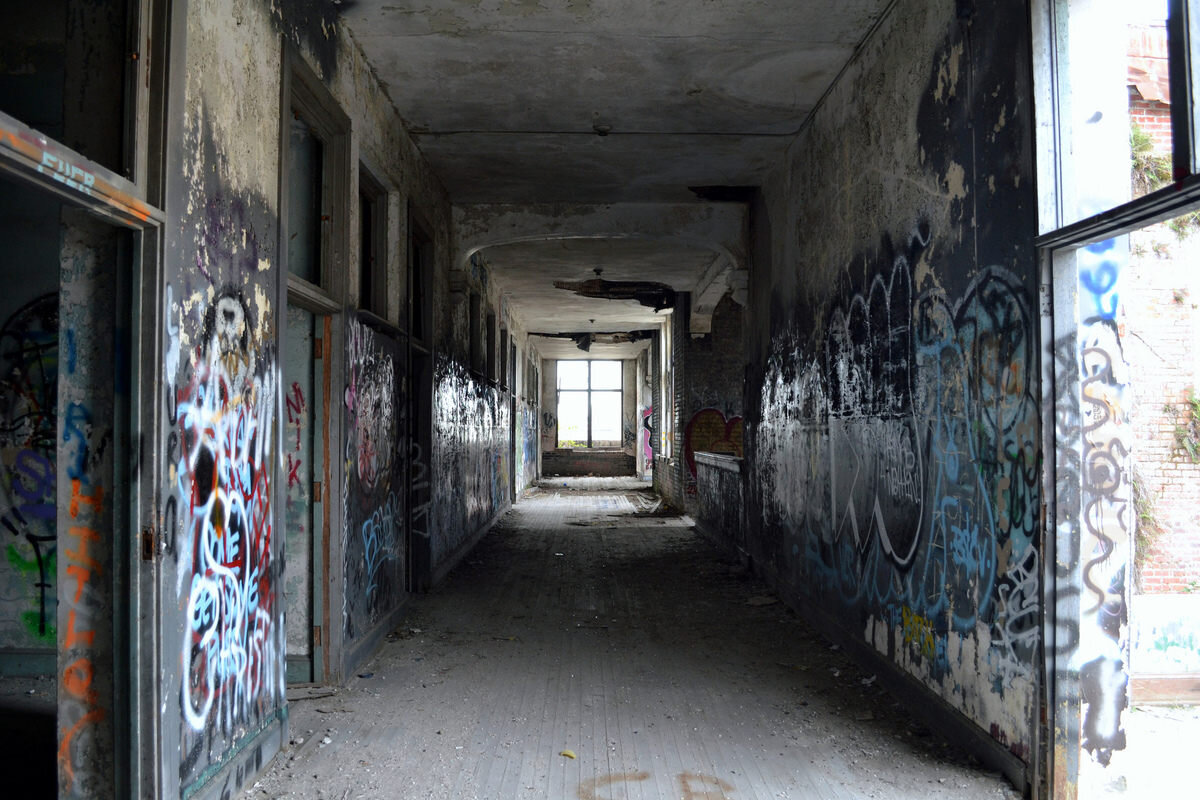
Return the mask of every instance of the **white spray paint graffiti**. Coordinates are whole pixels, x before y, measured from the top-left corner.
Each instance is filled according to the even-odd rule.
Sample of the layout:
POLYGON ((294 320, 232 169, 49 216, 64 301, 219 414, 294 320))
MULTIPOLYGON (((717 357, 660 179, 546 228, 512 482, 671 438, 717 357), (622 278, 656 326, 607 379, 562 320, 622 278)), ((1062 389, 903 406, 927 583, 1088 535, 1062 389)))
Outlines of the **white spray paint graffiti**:
POLYGON ((179 505, 186 510, 184 546, 178 549, 177 590, 187 596, 185 633, 181 654, 184 672, 181 702, 186 723, 200 732, 215 719, 225 732, 250 720, 259 704, 281 700, 284 656, 283 626, 272 623, 276 578, 272 552, 273 516, 271 507, 274 418, 279 377, 272 362, 259 372, 253 371, 246 308, 239 295, 228 291, 211 306, 206 319, 204 343, 190 385, 182 390, 175 416, 183 448, 175 470, 179 505))
POLYGON ((376 345, 374 332, 356 320, 350 320, 347 331, 347 350, 349 381, 346 391, 345 402, 354 424, 354 459, 359 481, 366 491, 373 489, 381 476, 389 471, 392 465, 396 421, 394 396, 396 384, 394 360, 376 345))

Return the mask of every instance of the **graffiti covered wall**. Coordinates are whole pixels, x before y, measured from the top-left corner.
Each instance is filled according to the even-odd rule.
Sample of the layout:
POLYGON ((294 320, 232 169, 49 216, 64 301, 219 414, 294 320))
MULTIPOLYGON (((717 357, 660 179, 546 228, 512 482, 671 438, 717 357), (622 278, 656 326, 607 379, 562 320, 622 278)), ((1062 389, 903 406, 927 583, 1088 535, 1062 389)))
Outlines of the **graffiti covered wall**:
POLYGON ((433 484, 437 534, 431 543, 432 564, 442 565, 511 502, 508 448, 510 403, 498 389, 478 379, 458 362, 443 358, 438 361, 434 377, 434 443, 433 484))
POLYGON ((772 265, 769 281, 753 278, 751 319, 770 320, 750 333, 752 385, 762 387, 746 417, 748 550, 792 596, 919 682, 1019 759, 1029 760, 1037 698, 1041 577, 1036 287, 1028 83, 1013 80, 1013 55, 1028 50, 1019 30, 968 42, 971 28, 1003 29, 1001 3, 979 3, 962 19, 953 3, 899 3, 792 150, 788 173, 765 188, 766 229, 777 232, 755 260, 772 265))
POLYGON ((516 448, 517 460, 516 471, 518 492, 529 486, 537 479, 538 459, 538 451, 540 439, 540 425, 537 407, 527 400, 519 400, 517 404, 518 412, 516 422, 516 448))
POLYGON ((0 299, 0 672, 10 673, 17 665, 5 655, 8 650, 45 653, 44 671, 52 671, 56 638, 57 572, 56 498, 59 356, 59 281, 61 250, 61 205, 56 199, 8 182, 0 193, 0 234, 5 242, 4 272, 9 286, 0 299))
POLYGON ((269 10, 224 4, 188 8, 185 119, 168 180, 168 209, 174 213, 166 234, 161 400, 163 471, 159 502, 163 535, 163 745, 172 794, 188 795, 201 789, 235 791, 244 779, 247 758, 252 766, 273 751, 257 737, 279 729, 284 711, 285 659, 283 528, 275 497, 283 497, 281 364, 279 354, 278 195, 280 40, 274 34, 269 10), (221 770, 240 754, 238 770, 221 770), (245 79, 228 79, 232 64, 245 79), (243 25, 228 24, 235 13, 243 25))
POLYGON ((399 341, 393 336, 370 327, 351 313, 346 322, 345 461, 343 470, 344 546, 344 630, 347 643, 362 636, 398 605, 405 591, 405 426, 404 359, 399 341))

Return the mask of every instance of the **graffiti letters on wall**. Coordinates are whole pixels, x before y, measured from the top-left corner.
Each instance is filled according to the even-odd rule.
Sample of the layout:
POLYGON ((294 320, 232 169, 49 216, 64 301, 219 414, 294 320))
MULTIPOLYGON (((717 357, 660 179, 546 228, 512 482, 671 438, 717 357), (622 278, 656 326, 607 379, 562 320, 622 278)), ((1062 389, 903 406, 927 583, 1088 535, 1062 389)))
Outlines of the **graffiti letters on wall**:
POLYGON ((114 473, 113 438, 114 397, 122 385, 116 320, 113 311, 115 252, 107 232, 84 221, 71 220, 64 232, 60 263, 58 395, 58 433, 55 449, 47 453, 57 461, 56 507, 59 548, 56 554, 59 601, 57 611, 58 653, 58 769, 60 797, 94 797, 111 790, 114 758, 113 671, 113 501, 114 473))
POLYGON ((1126 739, 1121 719, 1127 704, 1128 573, 1133 509, 1129 459, 1132 433, 1127 418, 1127 387, 1129 382, 1116 319, 1119 302, 1118 282, 1127 246, 1123 239, 1092 244, 1078 252, 1079 301, 1082 317, 1075 356, 1079 379, 1081 413, 1076 418, 1077 437, 1059 444, 1078 447, 1078 459, 1066 458, 1067 464, 1077 463, 1081 490, 1076 564, 1081 573, 1078 643, 1069 663, 1076 674, 1083 704, 1082 748, 1102 764, 1109 764, 1113 751, 1125 749, 1126 739))
MULTIPOLYGON (((283 633, 276 607, 281 569, 275 554, 272 488, 278 455, 275 438, 278 371, 272 347, 260 340, 262 326, 241 290, 228 285, 218 292, 204 311, 188 380, 176 390, 172 385, 174 426, 168 438, 168 456, 173 460, 176 492, 166 506, 167 524, 178 521, 179 539, 170 545, 178 560, 176 589, 184 605, 183 670, 181 705, 186 729, 196 733, 189 741, 198 749, 210 728, 226 736, 257 720, 277 702, 283 692, 283 633)), ((259 309, 269 308, 260 297, 259 309)))
POLYGON ((4 559, 0 566, 0 602, 6 610, 2 640, 5 644, 54 646, 56 639, 56 484, 57 384, 59 363, 58 297, 49 293, 31 301, 10 316, 0 329, 0 535, 4 540, 4 559))
MULTIPOLYGON (((1019 705, 1032 703, 1039 604, 1037 407, 1033 399, 1034 331, 1027 288, 1002 268, 982 268, 959 297, 951 297, 934 283, 920 289, 913 285, 914 268, 926 254, 931 234, 922 227, 900 251, 887 242, 858 290, 847 273, 816 333, 777 335, 767 367, 755 440, 758 499, 769 524, 786 532, 793 577, 820 588, 815 594, 845 613, 867 615, 869 640, 951 700, 979 714, 977 701, 954 695, 962 689, 951 673, 975 666, 952 661, 953 641, 976 640, 991 668, 991 693, 998 698, 1015 692, 1019 705)), ((1009 747, 1021 755, 1027 744, 1014 741, 1009 747)), ((1014 717, 1004 728, 1024 729, 1014 717)))
POLYGON ((346 586, 344 616, 345 635, 349 641, 361 635, 397 604, 404 589, 404 496, 403 469, 404 407, 402 363, 398 342, 350 315, 347 322, 347 384, 345 392, 346 434, 344 480, 345 535, 344 562, 346 586))
POLYGON ((518 402, 520 412, 517 420, 518 428, 517 433, 519 445, 515 450, 517 457, 516 474, 518 478, 518 490, 532 484, 536 478, 539 441, 538 415, 536 409, 522 402, 518 402))
POLYGON ((432 543, 433 564, 438 564, 485 524, 510 501, 508 444, 510 403, 502 400, 498 390, 475 379, 460 363, 442 358, 435 371, 434 433, 437 456, 434 465, 435 505, 439 519, 437 529, 443 534, 432 543))

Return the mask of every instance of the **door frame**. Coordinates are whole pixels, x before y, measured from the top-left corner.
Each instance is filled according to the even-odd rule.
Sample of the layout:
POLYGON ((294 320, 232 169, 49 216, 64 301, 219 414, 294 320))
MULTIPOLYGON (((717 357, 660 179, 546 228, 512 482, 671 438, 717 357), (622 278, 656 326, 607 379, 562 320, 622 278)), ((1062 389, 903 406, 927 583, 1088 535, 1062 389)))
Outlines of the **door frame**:
POLYGON ((121 258, 129 265, 130 297, 126 310, 130 344, 129 375, 131 391, 114 426, 136 452, 115 451, 114 477, 127 486, 113 512, 113 687, 114 779, 116 796, 140 797, 157 795, 158 732, 159 716, 155 710, 156 685, 159 672, 154 622, 157 618, 157 560, 165 540, 158 522, 153 478, 161 453, 131 444, 157 441, 158 421, 155 414, 161 346, 162 241, 165 216, 162 210, 146 201, 145 181, 141 187, 0 111, 0 170, 23 184, 52 195, 131 233, 130 251, 121 258))

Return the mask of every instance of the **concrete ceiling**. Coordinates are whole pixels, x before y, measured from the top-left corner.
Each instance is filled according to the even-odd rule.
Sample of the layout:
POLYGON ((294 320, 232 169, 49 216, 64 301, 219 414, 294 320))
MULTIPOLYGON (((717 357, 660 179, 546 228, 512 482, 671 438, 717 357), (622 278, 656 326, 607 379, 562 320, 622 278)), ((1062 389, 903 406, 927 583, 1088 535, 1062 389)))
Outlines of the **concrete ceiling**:
POLYGON ((433 0, 358 0, 344 3, 343 17, 455 203, 641 202, 694 200, 688 185, 757 185, 890 0, 433 0))
POLYGON ((650 342, 646 340, 631 343, 609 344, 598 342, 591 345, 588 351, 581 350, 573 340, 533 335, 530 340, 542 358, 558 360, 609 359, 616 360, 637 358, 640 352, 649 348, 650 342))

